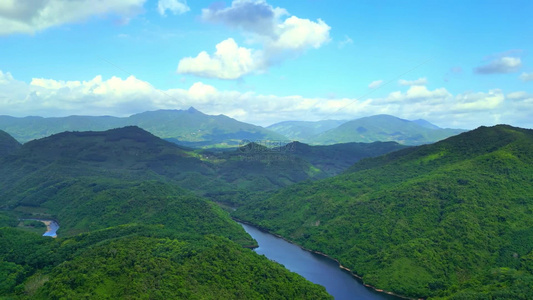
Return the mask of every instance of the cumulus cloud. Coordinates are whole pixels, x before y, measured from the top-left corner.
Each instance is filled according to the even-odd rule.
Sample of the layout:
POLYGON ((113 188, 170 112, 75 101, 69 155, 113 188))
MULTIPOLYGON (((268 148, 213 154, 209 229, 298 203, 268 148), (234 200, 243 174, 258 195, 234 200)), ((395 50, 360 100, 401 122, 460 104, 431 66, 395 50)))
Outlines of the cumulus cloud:
POLYGON ((393 102, 405 104, 417 102, 428 102, 436 100, 442 100, 447 98, 452 95, 444 88, 441 88, 430 91, 424 86, 413 85, 405 92, 398 91, 390 93, 388 97, 383 100, 386 102, 393 102))
POLYGON ((190 9, 185 0, 159 0, 157 8, 160 15, 165 16, 168 9, 171 12, 175 15, 183 14, 189 11, 190 11, 190 9))
POLYGON ((373 89, 375 89, 381 86, 384 82, 383 80, 376 80, 372 82, 368 85, 368 88, 373 89))
POLYGON ((5 35, 17 33, 27 33, 31 34, 54 26, 58 26, 63 24, 80 22, 85 20, 92 16, 113 14, 119 16, 123 20, 127 20, 142 11, 142 6, 146 0, 79 0, 75 1, 53 0, 5 0, 0 2, 0 35, 5 35))
POLYGON ((491 74, 506 73, 510 73, 517 72, 522 65, 521 59, 516 57, 502 57, 496 59, 485 65, 478 67, 474 69, 476 73, 481 74, 491 74))
POLYGON ((231 7, 217 7, 215 6, 202 10, 202 20, 209 22, 222 24, 230 27, 237 28, 256 33, 260 35, 271 36, 275 36, 276 27, 280 17, 288 14, 286 10, 281 8, 275 8, 263 1, 237 0, 233 0, 231 7))
POLYGON ((482 111, 491 110, 499 106, 503 102, 505 98, 502 90, 498 89, 494 89, 489 91, 488 93, 479 92, 475 93, 474 92, 470 92, 458 95, 455 98, 455 104, 453 107, 453 111, 459 111, 463 112, 468 111, 482 111))
POLYGON ((241 92, 230 90, 220 90, 210 85, 200 82, 193 83, 187 88, 161 90, 154 87, 147 82, 132 76, 126 78, 112 77, 107 79, 99 76, 83 81, 65 81, 43 78, 33 78, 30 83, 17 80, 8 72, 0 72, 0 110, 2 114, 18 116, 35 115, 49 116, 84 115, 107 115, 124 116, 149 110, 164 109, 185 109, 192 106, 207 114, 224 114, 242 121, 260 125, 269 125, 276 122, 290 120, 350 119, 378 114, 390 114, 406 119, 425 119, 442 127, 450 127, 471 129, 481 125, 492 125, 503 123, 529 128, 533 126, 530 114, 533 104, 533 96, 524 91, 509 92, 505 96, 502 90, 495 89, 484 92, 467 92, 455 95, 443 88, 429 89, 424 86, 413 85, 406 90, 392 92, 380 98, 370 98, 366 99, 305 97, 298 95, 265 95, 252 92, 241 92))
POLYGON ((401 85, 404 86, 423 85, 426 85, 428 82, 426 78, 418 78, 420 79, 412 80, 407 80, 401 79, 397 82, 401 85))
POLYGON ((263 0, 233 0, 231 7, 219 7, 215 6, 202 10, 202 20, 208 22, 215 23, 242 30, 249 44, 259 44, 258 49, 240 47, 233 39, 227 39, 217 45, 217 52, 210 56, 205 50, 193 58, 188 57, 179 61, 177 73, 224 79, 236 79, 250 73, 260 72, 275 64, 279 63, 288 58, 297 57, 307 50, 320 47, 330 40, 329 33, 331 28, 323 21, 319 19, 316 21, 290 16, 285 9, 273 7, 263 0), (234 66, 231 71, 225 72, 218 67, 225 62, 231 61, 230 65, 234 66), (219 46, 224 46, 227 50, 222 58, 219 52, 219 46), (205 62, 215 63, 216 67, 212 67, 205 62))
POLYGON ((216 51, 212 56, 204 51, 200 53, 195 57, 188 57, 181 60, 178 66, 177 72, 193 74, 204 77, 210 77, 224 79, 236 79, 251 72, 261 70, 261 65, 260 52, 258 51, 238 46, 233 39, 230 38, 216 45, 216 51))
POLYGON ((528 73, 524 72, 520 75, 520 79, 524 81, 533 81, 533 73, 528 73))

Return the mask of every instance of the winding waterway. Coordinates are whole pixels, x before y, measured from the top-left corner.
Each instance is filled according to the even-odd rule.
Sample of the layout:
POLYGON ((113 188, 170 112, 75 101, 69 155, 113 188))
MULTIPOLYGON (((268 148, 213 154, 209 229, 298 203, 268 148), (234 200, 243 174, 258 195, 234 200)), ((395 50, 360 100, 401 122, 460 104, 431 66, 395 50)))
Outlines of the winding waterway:
POLYGON ((268 258, 281 264, 291 271, 299 274, 311 282, 324 286, 329 294, 333 296, 338 300, 350 299, 361 300, 367 300, 400 299, 400 298, 377 292, 372 289, 365 286, 348 272, 339 268, 338 263, 331 259, 305 250, 280 238, 247 224, 240 223, 248 234, 250 234, 258 243, 259 247, 254 250, 259 254, 263 254, 268 258))

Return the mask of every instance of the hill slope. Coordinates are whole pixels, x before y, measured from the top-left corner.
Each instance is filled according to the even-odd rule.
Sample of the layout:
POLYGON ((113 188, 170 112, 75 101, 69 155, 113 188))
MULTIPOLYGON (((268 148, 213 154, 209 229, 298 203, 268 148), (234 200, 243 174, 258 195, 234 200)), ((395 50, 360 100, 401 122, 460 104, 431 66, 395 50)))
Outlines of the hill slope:
POLYGON ((17 150, 21 146, 19 142, 17 141, 7 133, 1 130, 0 131, 0 157, 4 156, 13 152, 17 150))
POLYGON ((416 145, 432 143, 463 132, 465 130, 432 128, 431 124, 423 120, 411 121, 405 120, 389 115, 375 115, 377 116, 365 117, 347 122, 335 128, 322 133, 308 140, 312 144, 329 144, 353 142, 395 141, 402 144, 409 145, 416 145))
POLYGON ((217 205, 177 186, 198 177, 205 181, 213 170, 209 163, 205 163, 194 153, 158 138, 138 127, 128 127, 102 132, 66 132, 27 143, 11 155, 0 158, 0 226, 17 226, 17 218, 56 219, 59 223, 58 238, 54 240, 13 228, 0 227, 0 295, 18 299, 117 299, 143 297, 154 299, 238 299, 273 298, 330 299, 324 288, 308 282, 301 277, 243 247, 255 245, 255 241, 217 205))
POLYGON ((0 294, 10 299, 136 299, 143 296, 152 299, 260 299, 332 299, 321 286, 310 283, 300 276, 267 259, 224 238, 214 235, 179 234, 179 230, 156 226, 129 224, 90 232, 69 238, 50 239, 12 228, 0 228, 0 294))
POLYGON ((0 129, 10 133, 14 138, 23 143, 35 139, 66 131, 99 131, 128 126, 138 126, 162 138, 168 138, 181 144, 190 146, 237 145, 243 140, 283 140, 287 138, 261 127, 241 122, 223 115, 214 116, 204 114, 192 107, 187 110, 163 110, 153 111, 136 114, 126 118, 122 118, 106 116, 97 117, 87 116, 73 116, 58 118, 51 118, 33 117, 17 118, 6 116, 0 116, 0 129))
POLYGON ((361 276, 366 283, 412 297, 444 296, 459 299, 477 299, 493 297, 524 299, 533 293, 533 131, 501 125, 489 128, 484 127, 432 144, 400 150, 380 157, 360 161, 344 174, 310 184, 299 184, 286 188, 267 200, 250 204, 237 210, 235 216, 269 229, 306 247, 332 256, 361 276))

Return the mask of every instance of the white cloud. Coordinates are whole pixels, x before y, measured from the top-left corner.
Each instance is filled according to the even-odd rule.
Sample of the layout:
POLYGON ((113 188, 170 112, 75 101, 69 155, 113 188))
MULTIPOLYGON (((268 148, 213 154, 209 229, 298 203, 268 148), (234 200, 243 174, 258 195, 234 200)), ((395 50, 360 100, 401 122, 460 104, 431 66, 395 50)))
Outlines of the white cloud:
POLYGON ((521 100, 531 98, 533 98, 533 95, 526 93, 528 92, 522 91, 518 91, 520 92, 513 92, 506 95, 506 98, 512 100, 521 100))
POLYGON ((325 22, 320 19, 316 22, 306 19, 301 19, 295 16, 291 16, 282 23, 277 26, 277 37, 268 41, 268 47, 281 50, 294 50, 299 51, 311 48, 318 48, 329 40, 329 32, 331 28, 325 22))
POLYGON ((53 0, 44 1, 44 0, 4 0, 0 2, 0 35, 5 35, 17 33, 34 33, 51 27, 69 23, 74 23, 87 20, 90 16, 113 14, 118 16, 124 20, 128 19, 142 11, 142 6, 146 0, 79 0, 75 1, 53 0))
POLYGON ((482 125, 492 125, 503 123, 529 128, 533 127, 530 113, 533 109, 533 96, 523 91, 510 92, 505 97, 502 90, 494 89, 487 92, 467 92, 454 95, 444 88, 430 90, 423 86, 411 86, 405 91, 392 92, 382 98, 359 99, 347 98, 310 98, 297 95, 280 96, 228 90, 222 90, 198 81, 187 88, 160 90, 133 76, 125 78, 113 77, 106 79, 100 76, 84 81, 64 81, 42 78, 35 78, 29 83, 16 80, 10 73, 0 71, 0 114, 19 116, 34 115, 48 116, 85 115, 107 115, 124 116, 149 110, 164 109, 185 109, 192 106, 207 114, 224 114, 242 121, 260 125, 268 125, 276 122, 290 120, 348 119, 378 114, 390 114, 406 119, 425 119, 441 127, 472 128, 482 125))
POLYGON ((528 73, 524 72, 520 75, 520 79, 524 81, 533 81, 533 73, 528 73))
POLYGON ((488 92, 489 93, 477 92, 478 93, 471 92, 460 94, 455 97, 455 104, 452 109, 455 111, 465 112, 470 111, 483 111, 495 109, 497 107, 502 104, 505 99, 503 92, 499 89, 495 89, 488 92))
POLYGON ((485 65, 475 68, 475 72, 479 74, 489 74, 506 73, 510 73, 517 72, 520 67, 521 67, 522 63, 520 58, 514 57, 502 57, 496 59, 485 65))
POLYGON ((384 82, 383 80, 378 80, 371 82, 368 86, 368 88, 373 89, 380 87, 384 82))
POLYGON ((183 14, 189 11, 190 11, 190 9, 185 0, 159 0, 157 8, 160 15, 165 16, 166 11, 168 10, 174 14, 175 15, 183 14))
POLYGON ((178 73, 185 73, 205 77, 210 77, 224 79, 236 79, 251 73, 261 72, 273 65, 279 63, 288 58, 293 58, 299 56, 308 49, 319 48, 330 40, 329 33, 331 28, 322 20, 313 21, 292 16, 282 19, 289 15, 284 8, 274 8, 263 0, 234 0, 231 6, 226 8, 214 7, 202 10, 202 19, 207 22, 218 23, 234 28, 241 29, 244 33, 248 43, 260 45, 258 49, 239 47, 233 39, 226 40, 217 45, 217 52, 211 56, 204 50, 194 58, 188 57, 181 60, 178 66, 178 73), (228 46, 228 50, 223 57, 218 51, 220 45, 228 46), (231 70, 227 71, 220 66, 231 65, 231 70), (227 43, 231 40, 232 44, 227 43))
POLYGON ((261 64, 260 59, 256 58, 261 56, 260 52, 242 47, 239 47, 233 39, 230 38, 216 45, 216 52, 211 57, 207 52, 203 51, 195 57, 188 57, 180 60, 177 70, 178 73, 187 74, 193 74, 205 77, 211 77, 223 79, 235 79, 251 72, 260 70, 261 64))
POLYGON ((412 80, 407 80, 401 79, 397 82, 401 85, 404 86, 423 85, 427 85, 428 82, 426 78, 418 78, 420 79, 412 80))
POLYGON ((338 47, 341 48, 341 49, 350 44, 353 44, 353 41, 349 36, 345 35, 345 38, 343 40, 338 42, 338 47))

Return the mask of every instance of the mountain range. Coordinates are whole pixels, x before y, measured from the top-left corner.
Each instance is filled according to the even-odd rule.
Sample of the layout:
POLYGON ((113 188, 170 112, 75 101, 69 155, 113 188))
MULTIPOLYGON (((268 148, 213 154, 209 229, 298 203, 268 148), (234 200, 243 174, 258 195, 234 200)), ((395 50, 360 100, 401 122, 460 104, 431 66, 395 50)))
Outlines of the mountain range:
POLYGON ((533 202, 533 130, 501 125, 465 132, 433 144, 409 147, 394 142, 352 143, 313 147, 299 142, 285 144, 249 142, 227 152, 188 148, 164 140, 136 126, 100 131, 59 133, 19 145, 6 134, 1 139, 15 146, 0 158, 0 228, 0 253, 0 294, 35 299, 113 295, 132 295, 148 289, 158 299, 218 294, 228 298, 256 298, 268 291, 270 298, 327 298, 325 291, 242 248, 256 244, 214 201, 234 206, 233 217, 253 223, 315 251, 329 255, 360 276, 367 284, 410 297, 428 297, 456 299, 504 298, 527 299, 533 285, 533 234, 531 230, 533 202), (16 218, 56 219, 61 223, 59 242, 26 232, 16 218), (165 285, 170 281, 158 279, 162 271, 178 285, 165 285))
POLYGON ((344 123, 338 126, 310 138, 307 142, 311 144, 317 144, 326 145, 339 143, 356 142, 391 141, 395 141, 401 144, 410 145, 416 145, 432 143, 460 133, 465 131, 458 129, 442 129, 424 120, 409 121, 388 115, 377 115, 353 120, 344 123))
POLYGON ((18 149, 0 158, 0 279, 0 295, 10 298, 25 299, 134 298, 145 295, 153 299, 199 299, 203 297, 229 299, 284 298, 331 299, 323 287, 311 283, 275 263, 244 248, 256 246, 256 242, 215 203, 179 186, 196 178, 202 183, 215 179, 213 163, 202 161, 197 153, 161 139, 137 127, 130 126, 101 132, 65 132, 25 143, 18 149), (19 218, 58 220, 60 224, 59 239, 46 238, 26 230, 19 218))
POLYGON ((175 184, 218 202, 224 202, 236 206, 252 197, 251 193, 273 192, 279 188, 301 181, 321 179, 344 171, 353 163, 363 158, 376 156, 400 149, 405 147, 396 143, 348 144, 329 146, 310 146, 299 143, 292 143, 279 148, 280 143, 268 146, 251 143, 230 151, 216 152, 205 150, 195 150, 166 141, 136 126, 130 126, 106 131, 72 132, 64 132, 40 139, 28 142, 1 161, 0 176, 0 190, 5 199, 4 205, 12 206, 20 200, 25 205, 37 205, 42 198, 41 194, 54 193, 58 181, 81 175, 99 176, 99 170, 106 170, 106 177, 146 180, 170 180, 175 184))
POLYGON ((431 143, 464 131, 456 129, 442 129, 424 120, 409 121, 386 115, 377 115, 349 121, 335 120, 329 120, 313 122, 291 121, 274 124, 266 128, 238 121, 223 115, 207 115, 191 107, 187 110, 162 110, 145 112, 122 118, 107 116, 92 117, 88 116, 74 116, 55 118, 32 117, 18 118, 7 116, 0 116, 0 129, 8 133, 21 143, 66 131, 100 131, 128 126, 137 126, 159 137, 183 146, 198 148, 236 148, 246 142, 280 142, 285 143, 296 141, 314 145, 325 145, 354 142, 396 141, 401 144, 412 145, 431 143))
POLYGON ((163 139, 168 139, 179 144, 198 147, 212 145, 232 146, 237 147, 242 140, 286 140, 283 136, 258 126, 241 122, 223 115, 214 116, 205 114, 191 107, 187 110, 161 110, 144 112, 123 118, 107 116, 74 116, 53 118, 33 117, 18 118, 7 116, 0 116, 0 129, 6 131, 21 143, 66 131, 100 131, 128 126, 138 126, 163 139))

